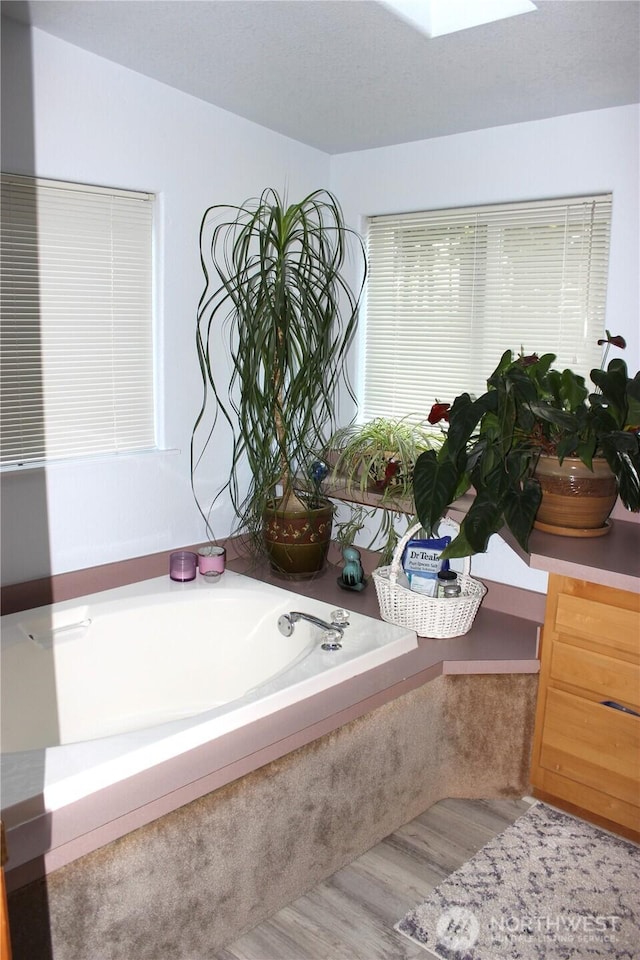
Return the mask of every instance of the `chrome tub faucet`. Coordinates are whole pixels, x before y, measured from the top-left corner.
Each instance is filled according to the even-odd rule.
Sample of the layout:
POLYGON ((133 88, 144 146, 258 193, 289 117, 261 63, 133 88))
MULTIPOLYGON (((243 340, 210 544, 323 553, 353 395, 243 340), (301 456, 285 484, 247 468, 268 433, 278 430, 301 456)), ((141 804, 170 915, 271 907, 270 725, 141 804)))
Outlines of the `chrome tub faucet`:
POLYGON ((325 621, 313 615, 298 611, 291 611, 290 613, 281 615, 278 620, 278 629, 284 636, 288 637, 292 635, 295 623, 301 619, 317 626, 325 632, 325 638, 321 646, 323 650, 341 650, 345 626, 349 624, 348 615, 345 610, 337 610, 332 612, 332 622, 325 621))

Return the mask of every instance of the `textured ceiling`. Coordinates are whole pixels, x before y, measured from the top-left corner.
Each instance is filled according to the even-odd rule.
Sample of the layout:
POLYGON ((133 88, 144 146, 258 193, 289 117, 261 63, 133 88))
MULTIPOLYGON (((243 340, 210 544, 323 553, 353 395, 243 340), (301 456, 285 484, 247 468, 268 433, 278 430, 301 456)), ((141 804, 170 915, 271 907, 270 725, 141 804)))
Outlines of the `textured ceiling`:
POLYGON ((373 0, 41 0, 2 2, 3 13, 34 25, 65 40, 328 153, 339 153, 619 105, 640 101, 640 4, 634 0, 537 0, 535 12, 430 40, 373 0))

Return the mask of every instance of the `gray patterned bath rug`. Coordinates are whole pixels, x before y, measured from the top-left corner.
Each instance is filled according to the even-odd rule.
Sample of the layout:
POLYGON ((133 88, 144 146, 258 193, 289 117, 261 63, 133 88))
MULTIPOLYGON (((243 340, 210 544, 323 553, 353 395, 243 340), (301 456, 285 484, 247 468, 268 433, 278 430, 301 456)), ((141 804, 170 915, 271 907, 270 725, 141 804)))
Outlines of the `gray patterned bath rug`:
POLYGON ((428 900, 408 913, 394 928, 442 960, 617 960, 640 960, 640 847, 541 803, 537 803, 436 888, 428 900))

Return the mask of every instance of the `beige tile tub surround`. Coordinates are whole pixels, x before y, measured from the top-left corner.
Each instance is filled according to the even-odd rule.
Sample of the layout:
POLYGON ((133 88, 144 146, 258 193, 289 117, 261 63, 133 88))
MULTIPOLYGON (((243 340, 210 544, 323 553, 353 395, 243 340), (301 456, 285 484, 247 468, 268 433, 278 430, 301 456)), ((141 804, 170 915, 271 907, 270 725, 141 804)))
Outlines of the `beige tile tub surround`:
POLYGON ((520 796, 527 790, 537 675, 442 676, 234 782, 188 804, 10 895, 10 919, 16 960, 160 960, 203 960, 442 798, 520 796))

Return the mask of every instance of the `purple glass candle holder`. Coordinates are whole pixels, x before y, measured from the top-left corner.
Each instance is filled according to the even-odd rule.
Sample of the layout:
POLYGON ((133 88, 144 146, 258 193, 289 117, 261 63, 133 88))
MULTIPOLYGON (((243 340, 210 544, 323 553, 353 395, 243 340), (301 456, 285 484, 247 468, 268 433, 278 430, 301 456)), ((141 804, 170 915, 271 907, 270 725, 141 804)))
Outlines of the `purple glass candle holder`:
POLYGON ((170 579, 183 582, 194 580, 196 576, 197 564, 197 556, 194 552, 186 551, 178 551, 170 554, 170 579))

